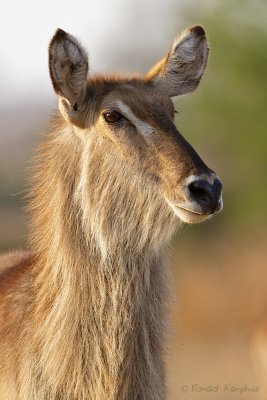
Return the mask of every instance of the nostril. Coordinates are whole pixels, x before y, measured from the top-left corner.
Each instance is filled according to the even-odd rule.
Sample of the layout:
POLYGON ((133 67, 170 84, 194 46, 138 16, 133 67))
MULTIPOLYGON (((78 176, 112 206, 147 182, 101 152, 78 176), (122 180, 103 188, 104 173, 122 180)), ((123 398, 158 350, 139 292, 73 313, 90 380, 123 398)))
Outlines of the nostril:
POLYGON ((214 186, 209 183, 208 181, 202 180, 198 180, 191 182, 188 186, 189 193, 191 198, 199 204, 206 207, 210 210, 212 210, 216 207, 217 197, 215 193, 214 186))
POLYGON ((205 196, 207 192, 206 184, 202 184, 204 183, 201 181, 195 181, 197 182, 193 182, 189 185, 189 189, 192 196, 193 195, 199 197, 205 196))

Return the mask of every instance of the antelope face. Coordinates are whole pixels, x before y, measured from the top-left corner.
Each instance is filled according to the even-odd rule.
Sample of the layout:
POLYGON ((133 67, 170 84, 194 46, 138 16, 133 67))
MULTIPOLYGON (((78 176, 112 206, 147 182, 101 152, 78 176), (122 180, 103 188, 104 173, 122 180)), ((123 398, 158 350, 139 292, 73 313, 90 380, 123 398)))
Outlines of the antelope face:
POLYGON ((148 179, 180 219, 189 223, 201 222, 222 209, 222 184, 214 172, 208 168, 174 125, 174 109, 171 97, 190 92, 197 87, 206 66, 208 54, 208 46, 203 28, 196 26, 185 31, 174 43, 169 53, 143 77, 135 78, 113 78, 93 77, 87 80, 88 68, 87 56, 75 38, 61 30, 57 31, 51 42, 49 50, 49 61, 51 78, 55 90, 59 96, 59 108, 65 119, 75 127, 108 140, 112 151, 130 165, 142 179, 148 179))

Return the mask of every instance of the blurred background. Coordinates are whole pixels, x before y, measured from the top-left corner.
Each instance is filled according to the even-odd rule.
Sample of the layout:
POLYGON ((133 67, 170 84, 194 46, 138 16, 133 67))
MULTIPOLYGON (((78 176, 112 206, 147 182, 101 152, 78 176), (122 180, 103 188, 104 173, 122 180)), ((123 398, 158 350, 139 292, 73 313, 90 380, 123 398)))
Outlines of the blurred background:
POLYGON ((207 32, 211 50, 208 67, 198 90, 191 95, 174 99, 178 114, 176 122, 179 129, 200 154, 207 164, 217 172, 224 184, 224 210, 219 216, 199 226, 186 226, 175 238, 170 256, 173 274, 174 297, 171 306, 171 325, 168 349, 167 374, 170 400, 184 399, 189 400, 267 399, 266 385, 267 379, 267 141, 267 0, 142 0, 56 1, 36 2, 30 1, 16 2, 11 0, 1 7, 0 24, 1 39, 0 110, 0 252, 27 246, 25 216, 23 211, 27 162, 33 154, 33 149, 48 125, 49 116, 57 105, 49 79, 47 64, 47 45, 57 27, 64 29, 78 37, 89 51, 91 71, 145 72, 166 53, 176 35, 190 24, 202 24, 207 32))

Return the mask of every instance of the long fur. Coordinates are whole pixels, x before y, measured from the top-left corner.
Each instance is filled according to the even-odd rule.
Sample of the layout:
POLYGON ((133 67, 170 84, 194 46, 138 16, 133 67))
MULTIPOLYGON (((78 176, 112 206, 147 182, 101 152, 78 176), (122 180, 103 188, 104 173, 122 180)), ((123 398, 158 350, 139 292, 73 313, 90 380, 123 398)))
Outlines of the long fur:
POLYGON ((34 178, 30 209, 34 216, 32 228, 32 246, 38 256, 33 260, 32 270, 26 269, 20 280, 16 292, 19 300, 14 297, 14 287, 7 286, 4 296, 12 296, 9 303, 1 301, 1 320, 7 306, 12 319, 7 333, 0 330, 0 337, 5 339, 6 343, 1 343, 2 355, 1 381, 7 384, 0 386, 0 398, 4 400, 105 399, 163 399, 165 391, 162 361, 162 347, 164 339, 164 319, 167 294, 166 272, 163 264, 163 249, 176 227, 175 217, 165 202, 149 189, 149 182, 144 179, 142 188, 136 177, 136 171, 121 158, 116 158, 118 165, 110 162, 115 159, 109 144, 93 134, 86 147, 59 116, 54 131, 41 146, 34 168, 34 178), (10 354, 10 341, 14 344, 13 353, 16 347, 19 356, 14 367, 10 354), (19 307, 14 314, 9 311, 12 304, 19 307), (21 315, 19 332, 17 314, 21 315))

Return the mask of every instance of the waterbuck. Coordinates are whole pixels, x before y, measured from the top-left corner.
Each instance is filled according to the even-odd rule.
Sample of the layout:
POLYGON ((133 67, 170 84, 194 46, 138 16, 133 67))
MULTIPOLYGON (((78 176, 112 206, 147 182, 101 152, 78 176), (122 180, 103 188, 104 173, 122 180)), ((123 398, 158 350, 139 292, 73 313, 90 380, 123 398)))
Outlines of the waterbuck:
POLYGON ((85 51, 74 37, 58 28, 49 46, 49 64, 51 80, 59 102, 59 113, 52 119, 50 131, 38 149, 33 165, 29 198, 30 226, 30 252, 18 252, 0 257, 0 400, 162 400, 166 398, 164 371, 164 351, 165 319, 168 290, 167 268, 164 261, 165 248, 181 222, 196 223, 206 220, 222 209, 221 183, 216 174, 205 165, 196 152, 175 127, 172 97, 193 91, 198 85, 206 66, 208 55, 208 47, 204 29, 199 26, 193 26, 182 33, 175 41, 169 53, 144 76, 105 76, 88 74, 88 59, 85 51))

